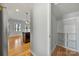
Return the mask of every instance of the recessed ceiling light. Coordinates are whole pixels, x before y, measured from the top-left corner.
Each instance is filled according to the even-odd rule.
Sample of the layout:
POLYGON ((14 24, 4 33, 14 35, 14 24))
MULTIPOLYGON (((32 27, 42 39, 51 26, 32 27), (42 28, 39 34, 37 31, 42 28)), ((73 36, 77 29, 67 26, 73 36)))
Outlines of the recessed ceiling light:
POLYGON ((19 12, 19 9, 16 9, 16 12, 19 12))

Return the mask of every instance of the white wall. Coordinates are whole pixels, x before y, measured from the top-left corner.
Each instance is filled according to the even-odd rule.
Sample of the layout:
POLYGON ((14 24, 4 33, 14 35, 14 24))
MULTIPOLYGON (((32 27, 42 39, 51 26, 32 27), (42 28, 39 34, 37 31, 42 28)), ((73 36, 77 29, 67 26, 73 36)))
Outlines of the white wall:
POLYGON ((32 10, 33 14, 32 12, 32 19, 33 17, 32 22, 32 27, 31 34, 32 32, 31 45, 31 49, 33 54, 39 56, 48 56, 49 54, 49 48, 50 50, 49 45, 49 19, 50 21, 49 17, 50 19, 49 14, 49 6, 51 6, 47 3, 41 3, 37 4, 34 4, 33 7, 33 12, 32 10))

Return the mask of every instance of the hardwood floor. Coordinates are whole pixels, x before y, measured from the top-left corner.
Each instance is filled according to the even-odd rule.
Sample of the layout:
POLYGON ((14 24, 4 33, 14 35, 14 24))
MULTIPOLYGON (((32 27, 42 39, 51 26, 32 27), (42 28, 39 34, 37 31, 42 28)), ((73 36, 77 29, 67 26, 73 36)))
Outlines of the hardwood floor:
MULTIPOLYGON (((30 42, 26 43, 23 43, 22 38, 22 36, 16 36, 18 35, 10 37, 8 39, 8 56, 32 56, 31 52, 30 51, 30 42)), ((53 51, 51 55, 54 56, 79 56, 79 53, 68 49, 62 47, 57 45, 54 51, 54 53, 53 51)))
POLYGON ((21 36, 16 36, 12 37, 9 37, 8 42, 8 56, 32 56, 31 52, 30 51, 30 42, 26 43, 23 43, 22 38, 21 36))
POLYGON ((79 53, 68 49, 64 48, 60 46, 56 46, 56 47, 53 53, 52 52, 52 56, 79 56, 79 53))

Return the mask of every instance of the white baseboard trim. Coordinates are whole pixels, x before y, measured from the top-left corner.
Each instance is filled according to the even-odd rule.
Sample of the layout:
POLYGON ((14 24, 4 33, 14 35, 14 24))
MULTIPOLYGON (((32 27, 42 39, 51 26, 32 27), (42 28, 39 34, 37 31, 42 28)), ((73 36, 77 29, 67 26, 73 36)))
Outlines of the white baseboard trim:
MULTIPOLYGON (((33 52, 33 51, 29 51, 31 52, 33 56, 39 56, 37 55, 33 52)), ((52 54, 48 55, 48 56, 52 56, 50 55, 52 54)))
POLYGON ((57 45, 65 48, 67 47, 62 46, 64 45, 58 44, 57 45))
POLYGON ((56 46, 55 46, 50 53, 53 54, 51 53, 55 50, 56 46))
POLYGON ((79 53, 79 50, 77 50, 70 48, 60 45, 57 45, 67 49, 74 51, 79 53))
POLYGON ((33 56, 37 56, 32 50, 31 52, 33 56))
POLYGON ((55 46, 52 51, 54 51, 56 47, 57 46, 55 46))
POLYGON ((79 53, 79 50, 71 49, 73 48, 64 47, 64 48, 74 51, 79 53))

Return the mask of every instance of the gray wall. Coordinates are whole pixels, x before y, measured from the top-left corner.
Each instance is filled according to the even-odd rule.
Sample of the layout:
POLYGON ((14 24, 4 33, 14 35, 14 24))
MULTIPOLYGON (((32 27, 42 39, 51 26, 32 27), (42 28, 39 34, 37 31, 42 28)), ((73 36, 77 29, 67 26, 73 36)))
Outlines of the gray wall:
POLYGON ((3 32, 2 30, 3 34, 2 33, 3 37, 2 35, 3 39, 2 42, 3 40, 3 56, 7 56, 8 54, 8 39, 7 41, 8 37, 7 32, 7 25, 8 19, 7 15, 8 17, 7 13, 8 14, 6 9, 4 7, 3 10, 3 20, 2 18, 3 22, 3 32))
POLYGON ((57 38, 56 35, 57 27, 56 18, 54 12, 54 8, 53 10, 54 5, 52 3, 51 5, 51 52, 53 52, 53 50, 54 50, 56 46, 56 42, 57 38))
POLYGON ((60 44, 64 45, 65 44, 64 39, 65 34, 64 33, 64 24, 62 20, 58 20, 57 23, 57 44, 59 45, 60 44))
POLYGON ((2 36, 3 30, 3 25, 2 16, 2 12, 4 12, 0 10, 0 56, 4 55, 3 54, 2 43, 2 38, 3 40, 2 36))
POLYGON ((9 26, 8 24, 8 30, 9 28, 8 34, 9 36, 18 35, 18 34, 21 35, 23 31, 24 33, 26 26, 26 25, 25 21, 19 20, 15 19, 17 20, 13 19, 9 19, 8 22, 9 26), (21 24, 21 31, 16 31, 16 26, 15 25, 17 24, 21 24))
POLYGON ((77 43, 76 41, 77 45, 77 47, 76 45, 78 52, 79 50, 79 22, 77 22, 77 37, 76 35, 77 39, 77 43))
POLYGON ((48 23, 49 19, 49 7, 48 3, 40 3, 38 4, 34 4, 33 9, 32 13, 33 11, 32 15, 32 19, 33 17, 32 22, 32 30, 31 31, 32 35, 31 38, 32 36, 31 41, 31 50, 34 55, 41 56, 48 56, 49 54, 49 25, 48 27, 49 23, 48 25, 49 21, 48 23))
POLYGON ((62 20, 58 20, 60 21, 56 21, 57 25, 57 33, 64 33, 64 24, 62 20))

